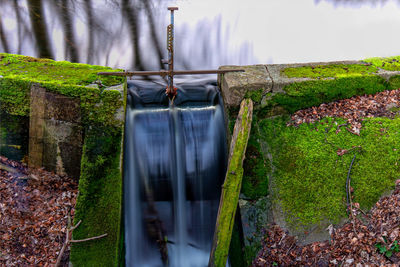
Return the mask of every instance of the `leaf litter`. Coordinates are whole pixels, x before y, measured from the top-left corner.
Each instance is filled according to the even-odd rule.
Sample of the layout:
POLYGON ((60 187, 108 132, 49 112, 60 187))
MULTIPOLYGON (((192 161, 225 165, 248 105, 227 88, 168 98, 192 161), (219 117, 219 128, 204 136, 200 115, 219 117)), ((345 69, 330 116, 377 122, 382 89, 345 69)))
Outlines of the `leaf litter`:
POLYGON ((360 211, 358 203, 354 203, 355 208, 351 211, 356 216, 353 222, 349 222, 336 229, 332 224, 326 229, 330 232, 331 239, 323 242, 314 242, 304 246, 297 244, 295 237, 290 235, 277 225, 272 225, 266 230, 262 243, 263 248, 259 252, 251 266, 400 266, 400 251, 399 247, 400 239, 399 231, 400 221, 400 180, 397 180, 394 192, 389 196, 382 197, 371 210, 368 214, 360 211))
MULTIPOLYGON (((392 118, 395 116, 400 114, 400 89, 395 90, 388 90, 372 95, 355 96, 351 98, 328 103, 324 103, 317 107, 313 107, 297 111, 291 116, 291 120, 287 125, 297 126, 303 123, 314 123, 326 117, 340 117, 347 120, 347 124, 342 126, 347 126, 346 129, 351 132, 358 135, 362 126, 362 122, 365 118, 378 117, 383 117, 381 116, 392 118)), ((340 127, 338 127, 338 131, 340 131, 340 127)))
MULTIPOLYGON (((4 167, 0 169, 0 266, 51 266, 55 263, 65 238, 68 214, 74 215, 74 210, 78 188, 77 182, 73 179, 66 176, 60 176, 42 169, 29 168, 24 164, 0 156, 0 164, 4 167)), ((64 266, 68 266, 69 253, 65 253, 62 262, 64 266)))
MULTIPOLYGON (((360 209, 359 203, 353 203, 353 207, 349 221, 342 226, 335 228, 332 224, 326 229, 332 239, 321 242, 316 242, 306 245, 297 244, 297 238, 275 224, 270 225, 265 231, 261 249, 251 266, 400 266, 400 179, 398 179, 393 194, 381 198, 367 214, 360 209)), ((392 118, 400 114, 400 89, 396 90, 385 91, 372 95, 357 96, 298 111, 291 116, 288 126, 297 126, 303 123, 314 123, 326 117, 339 117, 345 119, 348 123, 338 126, 337 132, 341 132, 341 127, 346 126, 346 130, 354 134, 359 135, 364 119, 374 117, 387 117, 392 118)), ((342 155, 349 152, 338 148, 337 154, 342 155)))

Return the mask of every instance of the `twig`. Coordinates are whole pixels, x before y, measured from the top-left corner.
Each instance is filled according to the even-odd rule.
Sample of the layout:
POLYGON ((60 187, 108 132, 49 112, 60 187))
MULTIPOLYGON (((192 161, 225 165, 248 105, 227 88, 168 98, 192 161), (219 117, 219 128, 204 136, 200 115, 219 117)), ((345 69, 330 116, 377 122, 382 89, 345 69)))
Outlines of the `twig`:
POLYGON ((106 232, 105 234, 98 236, 93 237, 79 240, 73 240, 73 239, 68 242, 72 243, 77 243, 84 242, 88 241, 102 238, 107 236, 108 235, 106 232))
POLYGON ((296 241, 294 240, 289 248, 286 253, 286 255, 289 255, 289 253, 296 243, 296 241))
POLYGON ((6 165, 0 162, 0 170, 2 170, 6 171, 10 173, 15 177, 18 178, 23 179, 27 178, 26 175, 23 174, 18 171, 18 169, 14 168, 14 167, 6 165))
POLYGON ((360 208, 355 206, 365 217, 369 218, 369 216, 364 212, 366 211, 364 211, 360 208))
POLYGON ((57 267, 59 266, 63 255, 66 249, 70 243, 77 243, 84 242, 88 241, 102 238, 108 235, 107 234, 107 233, 101 235, 79 240, 73 240, 72 237, 72 232, 80 225, 82 221, 80 220, 76 225, 72 225, 71 227, 71 218, 68 212, 67 226, 66 231, 66 236, 65 241, 57 258, 57 260, 55 264, 55 267, 57 267))

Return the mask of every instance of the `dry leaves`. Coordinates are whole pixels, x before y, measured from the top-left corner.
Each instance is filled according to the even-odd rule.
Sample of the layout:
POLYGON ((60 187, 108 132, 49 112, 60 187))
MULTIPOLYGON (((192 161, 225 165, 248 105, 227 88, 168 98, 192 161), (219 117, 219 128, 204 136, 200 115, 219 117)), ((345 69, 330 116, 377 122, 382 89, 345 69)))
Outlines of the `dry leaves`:
POLYGON ((296 239, 292 236, 290 236, 277 225, 272 225, 266 232, 263 242, 263 248, 253 262, 253 266, 400 266, 400 252, 395 252, 388 257, 383 254, 378 252, 377 245, 387 249, 388 250, 400 241, 399 229, 400 225, 400 180, 396 181, 396 189, 391 195, 380 199, 368 214, 359 214, 360 210, 357 207, 353 212, 360 217, 354 220, 354 229, 351 221, 336 230, 332 225, 327 230, 331 235, 331 241, 317 242, 303 246, 296 244, 296 239))
MULTIPOLYGON (((73 216, 77 192, 77 183, 70 178, 59 176, 41 169, 29 169, 23 164, 0 157, 0 163, 11 167, 19 173, 11 172, 0 169, 0 266, 49 266, 55 263, 56 259, 64 241, 67 222, 67 213, 69 210, 73 216)), ((67 254, 64 261, 68 260, 67 254)))
MULTIPOLYGON (((400 100, 400 89, 397 90, 385 91, 372 95, 357 96, 347 99, 337 101, 326 104, 324 103, 317 107, 313 107, 295 112, 292 116, 289 125, 293 125, 296 126, 303 123, 313 123, 325 117, 340 117, 346 119, 349 125, 339 125, 342 126, 347 126, 346 130, 358 135, 362 126, 362 122, 364 118, 385 116, 386 117, 393 117, 397 114, 399 114, 400 100)), ((338 127, 338 131, 341 131, 340 127, 338 127)))

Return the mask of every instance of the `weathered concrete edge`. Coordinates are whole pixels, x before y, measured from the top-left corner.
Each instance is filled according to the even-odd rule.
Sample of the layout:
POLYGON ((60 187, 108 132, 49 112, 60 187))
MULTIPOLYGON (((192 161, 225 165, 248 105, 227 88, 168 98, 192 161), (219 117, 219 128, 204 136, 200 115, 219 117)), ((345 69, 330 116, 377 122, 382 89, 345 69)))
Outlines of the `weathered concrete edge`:
MULTIPOLYGON (((218 77, 218 84, 221 89, 225 105, 228 107, 235 107, 239 106, 241 100, 248 94, 262 89, 261 104, 267 101, 266 96, 269 93, 283 93, 285 87, 291 84, 308 81, 324 80, 335 79, 333 78, 316 79, 312 78, 290 78, 280 74, 282 70, 288 68, 313 66, 324 65, 331 65, 352 64, 367 65, 369 64, 362 61, 347 60, 349 61, 312 62, 308 63, 274 64, 252 65, 241 66, 235 65, 222 66, 218 69, 227 69, 240 68, 245 69, 245 72, 239 73, 232 73, 220 74, 218 77), (264 71, 261 70, 263 66, 264 71)), ((383 78, 387 81, 394 76, 400 75, 400 71, 390 71, 379 69, 377 73, 371 75, 379 76, 383 78)))

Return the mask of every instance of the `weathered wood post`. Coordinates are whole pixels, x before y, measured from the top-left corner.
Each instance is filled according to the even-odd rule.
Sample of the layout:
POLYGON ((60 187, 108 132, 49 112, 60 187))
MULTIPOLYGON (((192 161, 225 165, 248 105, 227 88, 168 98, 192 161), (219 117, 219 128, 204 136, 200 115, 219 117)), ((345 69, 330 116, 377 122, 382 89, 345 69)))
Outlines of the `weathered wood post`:
POLYGON ((226 266, 229 249, 236 210, 240 193, 243 173, 243 162, 248 140, 250 134, 252 119, 253 107, 253 103, 251 99, 244 99, 241 103, 239 113, 235 125, 230 148, 229 161, 224 183, 222 187, 222 191, 221 196, 214 235, 212 248, 209 261, 209 267, 222 267, 226 266))

